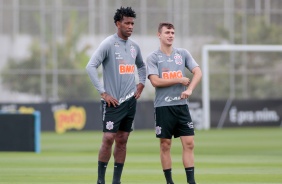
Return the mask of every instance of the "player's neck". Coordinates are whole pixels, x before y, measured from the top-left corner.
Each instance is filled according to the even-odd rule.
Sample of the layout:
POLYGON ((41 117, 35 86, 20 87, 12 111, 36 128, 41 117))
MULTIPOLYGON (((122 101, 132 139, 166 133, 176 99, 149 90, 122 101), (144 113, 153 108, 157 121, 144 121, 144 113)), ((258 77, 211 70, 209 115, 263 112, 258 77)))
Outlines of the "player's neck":
POLYGON ((170 56, 173 50, 173 49, 172 45, 169 46, 165 45, 161 45, 160 47, 161 53, 162 51, 165 55, 170 56))
POLYGON ((118 37, 126 41, 127 39, 128 41, 128 37, 125 36, 119 32, 117 32, 118 37))

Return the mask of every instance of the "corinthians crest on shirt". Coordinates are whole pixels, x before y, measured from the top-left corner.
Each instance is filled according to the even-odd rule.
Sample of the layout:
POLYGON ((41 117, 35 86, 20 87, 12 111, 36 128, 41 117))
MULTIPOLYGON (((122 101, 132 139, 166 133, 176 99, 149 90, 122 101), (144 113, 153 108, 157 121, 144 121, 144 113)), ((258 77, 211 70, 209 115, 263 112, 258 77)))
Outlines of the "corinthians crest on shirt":
POLYGON ((119 47, 119 43, 117 42, 115 42, 114 45, 115 47, 119 47))
POLYGON ((178 65, 181 65, 183 63, 182 56, 180 54, 176 53, 174 56, 175 63, 178 65))
POLYGON ((134 58, 135 59, 137 54, 136 53, 135 47, 133 45, 129 46, 131 47, 130 50, 132 58, 134 58))

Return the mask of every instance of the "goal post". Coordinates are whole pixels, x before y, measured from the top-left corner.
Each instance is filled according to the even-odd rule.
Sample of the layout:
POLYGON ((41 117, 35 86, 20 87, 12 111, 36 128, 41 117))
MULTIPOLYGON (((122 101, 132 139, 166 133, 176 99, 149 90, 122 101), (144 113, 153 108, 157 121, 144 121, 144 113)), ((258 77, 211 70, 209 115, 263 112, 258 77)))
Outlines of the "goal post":
POLYGON ((282 46, 280 45, 204 45, 202 49, 202 74, 203 72, 202 79, 202 98, 203 118, 203 124, 202 128, 206 130, 210 129, 211 122, 210 121, 210 97, 209 76, 209 53, 212 52, 240 52, 244 51, 259 52, 282 52, 282 46))

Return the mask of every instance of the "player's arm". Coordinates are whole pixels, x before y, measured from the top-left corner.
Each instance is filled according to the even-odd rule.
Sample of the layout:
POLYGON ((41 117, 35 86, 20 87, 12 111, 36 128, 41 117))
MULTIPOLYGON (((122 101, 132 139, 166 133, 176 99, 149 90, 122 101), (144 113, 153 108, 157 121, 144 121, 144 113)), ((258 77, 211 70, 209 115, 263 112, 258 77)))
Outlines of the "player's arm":
POLYGON ((139 84, 137 84, 137 89, 134 95, 137 100, 140 97, 143 90, 145 86, 146 76, 146 67, 144 63, 143 62, 142 57, 140 61, 141 64, 136 63, 137 67, 139 80, 139 84))
POLYGON ((144 64, 143 66, 137 67, 139 79, 139 84, 137 84, 137 89, 134 95, 137 100, 140 97, 143 90, 145 86, 146 76, 146 68, 144 64))
POLYGON ((100 94, 102 99, 103 99, 107 102, 108 106, 109 106, 113 105, 114 107, 118 105, 118 100, 117 100, 110 95, 105 91, 104 87, 100 81, 98 76, 98 72, 97 69, 108 55, 108 50, 109 46, 103 42, 102 42, 98 48, 93 54, 90 59, 86 67, 86 70, 94 86, 100 94))
POLYGON ((136 85, 137 89, 134 95, 137 100, 140 97, 143 90, 145 86, 146 78, 146 66, 143 61, 143 60, 139 46, 137 46, 137 54, 135 63, 137 67, 139 82, 140 83, 136 85))
POLYGON ((186 77, 171 79, 164 79, 159 77, 158 75, 152 74, 153 75, 149 75, 148 77, 151 83, 154 87, 167 87, 177 84, 181 84, 185 86, 188 86, 190 82, 190 79, 186 77))
POLYGON ((105 91, 103 84, 99 80, 97 68, 102 64, 105 59, 109 54, 110 47, 110 43, 107 41, 105 40, 101 42, 101 43, 92 55, 86 67, 86 70, 90 78, 92 83, 96 89, 97 89, 100 94, 104 93, 105 91))
POLYGON ((102 60, 98 57, 94 53, 90 59, 86 67, 86 70, 89 76, 91 81, 94 86, 98 91, 101 94, 105 92, 105 91, 104 87, 100 81, 98 76, 98 72, 97 69, 102 62, 102 60))
POLYGON ((137 85, 137 89, 134 95, 137 100, 139 97, 140 97, 143 90, 145 86, 143 85, 145 84, 140 83, 138 84, 137 85))
POLYGON ((185 91, 183 93, 182 91, 181 98, 185 98, 183 99, 187 98, 192 95, 193 90, 194 90, 200 81, 202 77, 202 73, 200 67, 196 67, 192 70, 193 76, 193 77, 189 85, 185 91))

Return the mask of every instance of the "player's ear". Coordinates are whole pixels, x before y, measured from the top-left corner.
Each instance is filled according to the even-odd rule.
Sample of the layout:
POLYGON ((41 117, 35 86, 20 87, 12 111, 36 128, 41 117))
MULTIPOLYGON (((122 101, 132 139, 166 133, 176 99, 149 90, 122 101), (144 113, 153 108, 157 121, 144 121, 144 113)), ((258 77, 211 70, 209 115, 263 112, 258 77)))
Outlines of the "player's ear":
POLYGON ((158 31, 157 35, 159 39, 160 37, 160 33, 158 31))
POLYGON ((116 23, 117 28, 119 28, 121 23, 122 22, 118 21, 116 23))

